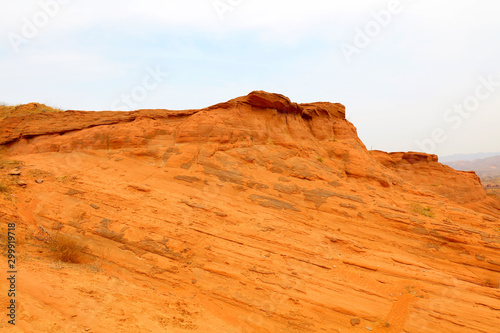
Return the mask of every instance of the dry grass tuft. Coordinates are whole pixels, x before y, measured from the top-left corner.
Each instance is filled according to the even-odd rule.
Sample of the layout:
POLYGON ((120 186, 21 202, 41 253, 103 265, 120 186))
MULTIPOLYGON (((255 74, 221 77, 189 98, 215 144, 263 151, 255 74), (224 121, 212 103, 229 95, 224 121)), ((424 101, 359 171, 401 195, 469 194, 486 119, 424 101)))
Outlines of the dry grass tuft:
POLYGON ((70 263, 83 263, 85 260, 86 251, 88 250, 88 246, 80 243, 80 241, 67 234, 63 233, 57 233, 53 238, 51 244, 51 248, 56 258, 57 259, 63 262, 70 263))
POLYGON ((50 107, 40 103, 30 103, 26 104, 22 104, 14 106, 2 105, 0 103, 0 121, 10 117, 27 115, 30 114, 34 114, 48 112, 62 112, 63 110, 56 108, 50 107))

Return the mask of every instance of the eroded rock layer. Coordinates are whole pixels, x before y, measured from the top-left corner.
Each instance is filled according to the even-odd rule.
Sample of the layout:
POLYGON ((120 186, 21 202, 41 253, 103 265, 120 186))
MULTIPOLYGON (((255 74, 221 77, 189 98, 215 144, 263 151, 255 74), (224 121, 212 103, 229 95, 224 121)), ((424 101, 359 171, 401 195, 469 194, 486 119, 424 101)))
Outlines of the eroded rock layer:
MULTIPOLYGON (((456 171, 439 163, 436 156, 419 153, 389 153, 367 150, 356 134, 356 128, 345 119, 344 105, 328 103, 295 104, 283 96, 259 91, 199 111, 142 110, 133 112, 91 112, 71 111, 10 117, 0 122, 0 142, 3 146, 1 176, 5 186, 0 196, 0 216, 3 236, 8 222, 17 223, 19 267, 18 332, 110 332, 288 332, 496 332, 500 322, 500 202, 486 194, 476 174, 456 171), (61 235, 82 246, 76 263, 61 261, 57 254, 61 235)), ((0 304, 8 304, 7 291, 0 291, 0 304)), ((0 328, 7 328, 6 320, 1 320, 0 328)))

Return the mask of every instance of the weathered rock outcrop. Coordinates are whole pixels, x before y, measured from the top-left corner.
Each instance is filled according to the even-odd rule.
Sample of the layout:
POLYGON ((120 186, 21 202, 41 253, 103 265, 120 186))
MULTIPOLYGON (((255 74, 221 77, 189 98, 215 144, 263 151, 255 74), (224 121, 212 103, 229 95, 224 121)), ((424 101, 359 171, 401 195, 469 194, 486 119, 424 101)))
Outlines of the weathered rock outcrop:
POLYGON ((479 203, 485 202, 487 206, 492 205, 498 207, 495 201, 491 200, 485 192, 478 176, 473 172, 469 172, 457 171, 449 167, 438 162, 438 156, 415 152, 403 153, 387 153, 379 151, 373 151, 372 154, 380 163, 389 169, 394 171, 407 181, 417 187, 436 193, 460 204, 472 204, 479 208, 479 203))
MULTIPOLYGON (((329 332, 333 331, 426 332, 493 332, 500 324, 500 202, 486 195, 475 173, 458 172, 439 163, 436 156, 419 153, 389 153, 367 150, 356 134, 356 128, 346 120, 344 105, 323 102, 298 105, 281 95, 260 91, 200 110, 142 110, 131 112, 94 112, 72 111, 15 116, 0 121, 0 142, 2 149, 0 168, 0 221, 3 229, 8 221, 17 223, 20 276, 18 287, 22 297, 17 326, 21 331, 79 331, 188 332, 329 332), (60 233, 78 242, 82 258, 76 263, 62 263, 54 258, 60 233), (15 175, 9 173, 16 165, 20 171, 15 175)), ((0 292, 0 303, 7 304, 7 292, 0 292)))

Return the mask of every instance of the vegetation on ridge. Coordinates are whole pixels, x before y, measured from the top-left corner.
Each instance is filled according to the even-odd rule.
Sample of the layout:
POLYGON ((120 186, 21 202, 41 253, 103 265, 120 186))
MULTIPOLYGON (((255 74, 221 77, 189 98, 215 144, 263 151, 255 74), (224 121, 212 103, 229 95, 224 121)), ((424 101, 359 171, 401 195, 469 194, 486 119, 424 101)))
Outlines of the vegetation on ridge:
POLYGON ((40 103, 29 103, 27 104, 23 104, 12 106, 5 105, 0 104, 0 121, 10 117, 17 116, 21 116, 31 114, 43 113, 48 112, 62 112, 63 110, 56 108, 51 107, 40 103))

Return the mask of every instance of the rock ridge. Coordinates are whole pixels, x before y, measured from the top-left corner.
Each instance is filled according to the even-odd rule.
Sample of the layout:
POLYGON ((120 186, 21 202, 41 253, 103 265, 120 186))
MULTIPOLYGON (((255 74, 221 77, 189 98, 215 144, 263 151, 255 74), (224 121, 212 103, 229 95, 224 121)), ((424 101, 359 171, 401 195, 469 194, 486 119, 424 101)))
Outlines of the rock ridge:
POLYGON ((286 97, 282 95, 260 91, 255 91, 245 96, 241 97, 203 109, 178 111, 163 109, 145 109, 127 112, 119 111, 84 111, 70 110, 63 112, 53 112, 39 113, 10 117, 0 122, 0 145, 7 144, 23 138, 31 138, 42 135, 59 134, 105 125, 131 122, 140 118, 158 119, 187 117, 201 111, 222 108, 229 108, 238 104, 246 104, 257 109, 275 109, 278 113, 289 114, 297 114, 306 119, 324 116, 345 119, 345 108, 342 104, 321 102, 316 103, 302 104, 293 103, 286 97))

